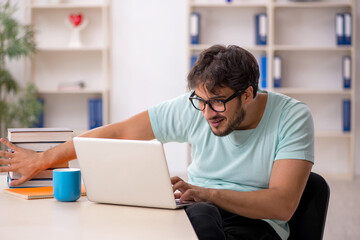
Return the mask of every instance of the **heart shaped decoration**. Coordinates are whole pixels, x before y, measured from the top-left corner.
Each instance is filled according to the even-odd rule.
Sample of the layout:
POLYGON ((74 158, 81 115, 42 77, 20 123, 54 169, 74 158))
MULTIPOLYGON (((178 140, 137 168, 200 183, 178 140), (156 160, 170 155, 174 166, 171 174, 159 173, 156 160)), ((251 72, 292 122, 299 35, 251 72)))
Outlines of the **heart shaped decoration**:
POLYGON ((81 24, 82 20, 82 14, 70 14, 69 18, 73 25, 76 27, 80 24, 81 24))

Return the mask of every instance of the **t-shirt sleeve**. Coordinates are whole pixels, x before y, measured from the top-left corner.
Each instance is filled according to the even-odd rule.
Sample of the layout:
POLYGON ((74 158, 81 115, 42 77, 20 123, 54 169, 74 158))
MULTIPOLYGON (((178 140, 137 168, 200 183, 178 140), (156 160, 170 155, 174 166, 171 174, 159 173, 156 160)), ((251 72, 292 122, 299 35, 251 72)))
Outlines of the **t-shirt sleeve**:
POLYGON ((282 159, 301 159, 310 161, 314 163, 314 128, 312 116, 310 111, 307 105, 299 102, 286 111, 284 111, 280 119, 279 137, 276 152, 275 160, 282 159))
POLYGON ((186 142, 188 139, 188 132, 191 126, 192 119, 196 110, 192 107, 190 101, 188 100, 189 94, 187 93, 176 98, 159 104, 153 107, 148 110, 151 123, 154 134, 157 140, 163 143, 172 142, 186 142))

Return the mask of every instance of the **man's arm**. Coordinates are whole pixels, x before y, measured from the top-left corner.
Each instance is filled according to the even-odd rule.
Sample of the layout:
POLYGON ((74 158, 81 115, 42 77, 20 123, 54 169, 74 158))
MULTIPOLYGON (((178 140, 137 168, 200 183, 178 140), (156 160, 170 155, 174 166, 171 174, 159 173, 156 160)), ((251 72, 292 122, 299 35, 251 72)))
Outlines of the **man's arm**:
MULTIPOLYGON (((14 181, 10 184, 13 186, 19 185, 28 180, 41 171, 59 163, 71 160, 76 158, 76 155, 72 139, 69 141, 44 152, 39 153, 18 147, 5 139, 1 139, 1 142, 10 148, 14 150, 14 153, 0 151, 0 164, 9 165, 4 167, 0 167, 0 172, 16 171, 22 174, 22 178, 14 181)), ((147 110, 129 119, 122 122, 111 124, 91 130, 80 135, 82 137, 109 138, 143 140, 151 140, 155 138, 147 110)))
POLYGON ((211 202, 224 209, 242 216, 255 219, 275 219, 287 221, 291 218, 298 205, 312 167, 312 163, 304 160, 285 159, 283 160, 276 160, 273 166, 268 189, 246 192, 239 192, 230 190, 212 189, 198 187, 186 183, 177 177, 172 178, 173 188, 182 192, 174 195, 182 201, 184 200, 205 201, 211 202))

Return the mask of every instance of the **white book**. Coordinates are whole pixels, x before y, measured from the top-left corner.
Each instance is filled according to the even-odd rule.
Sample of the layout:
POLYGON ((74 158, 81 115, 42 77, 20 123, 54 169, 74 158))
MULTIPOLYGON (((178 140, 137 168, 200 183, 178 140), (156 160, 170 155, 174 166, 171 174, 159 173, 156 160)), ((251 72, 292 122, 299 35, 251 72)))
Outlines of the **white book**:
MULTIPOLYGON (((33 177, 32 180, 35 179, 52 179, 53 177, 53 170, 51 169, 47 169, 42 171, 33 177)), ((16 172, 9 172, 9 176, 12 180, 19 179, 23 176, 20 173, 16 172)))
POLYGON ((25 142, 62 142, 70 140, 73 138, 73 130, 66 128, 12 128, 8 129, 8 140, 14 143, 25 142))
POLYGON ((42 152, 50 149, 64 142, 23 142, 21 143, 16 143, 16 145, 22 148, 33 150, 38 152, 42 152))
POLYGON ((14 180, 9 177, 11 176, 7 176, 7 182, 9 187, 12 188, 16 188, 33 187, 44 187, 53 186, 53 180, 43 179, 30 180, 22 184, 15 187, 10 187, 10 183, 14 180))

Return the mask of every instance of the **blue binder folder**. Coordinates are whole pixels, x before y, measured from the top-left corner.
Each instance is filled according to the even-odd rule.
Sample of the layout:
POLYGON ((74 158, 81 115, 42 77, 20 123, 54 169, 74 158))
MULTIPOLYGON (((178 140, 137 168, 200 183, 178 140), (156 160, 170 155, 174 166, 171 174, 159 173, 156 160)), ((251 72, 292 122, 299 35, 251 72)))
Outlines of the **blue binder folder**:
POLYGON ((343 87, 346 89, 350 89, 351 87, 351 57, 349 56, 343 56, 342 61, 342 69, 343 83, 343 87))
POLYGON ((260 58, 260 88, 263 89, 267 89, 267 57, 266 55, 262 55, 260 58))
POLYGON ((350 132, 351 128, 351 101, 349 100, 343 100, 343 131, 346 132, 350 132))
POLYGON ((260 13, 255 15, 255 31, 256 45, 266 45, 267 43, 267 14, 265 13, 260 13))
POLYGON ((190 68, 192 68, 197 60, 198 56, 196 55, 192 55, 190 61, 190 68))
POLYGON ((44 112, 45 102, 44 98, 37 98, 37 101, 43 106, 43 110, 37 115, 37 121, 34 125, 33 127, 36 128, 43 128, 44 126, 44 112))
POLYGON ((343 14, 344 18, 344 44, 347 45, 351 45, 352 43, 352 17, 351 13, 345 13, 343 14))
POLYGON ((282 60, 280 56, 274 56, 274 86, 275 88, 279 88, 281 87, 282 71, 282 60))
POLYGON ((344 29, 344 14, 341 13, 337 13, 335 19, 335 27, 336 39, 337 45, 343 45, 345 44, 344 29))
POLYGON ((102 112, 102 99, 90 99, 88 100, 89 116, 89 128, 91 129, 99 127, 103 125, 102 112))
POLYGON ((199 44, 200 40, 200 14, 196 12, 192 12, 190 16, 190 28, 191 44, 199 44))
POLYGON ((336 39, 337 45, 351 45, 352 43, 352 17, 351 13, 347 12, 343 13, 338 13, 336 14, 335 27, 336 39))

